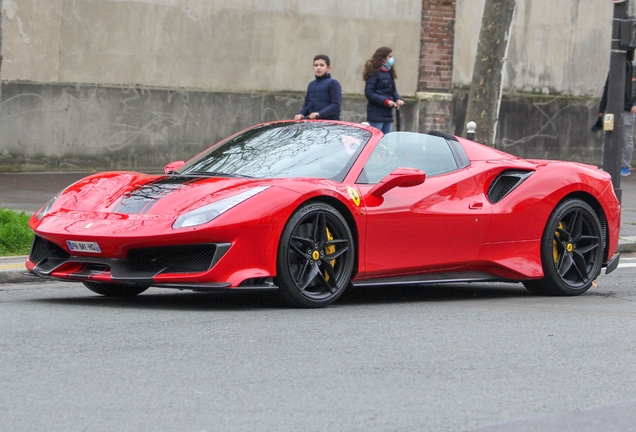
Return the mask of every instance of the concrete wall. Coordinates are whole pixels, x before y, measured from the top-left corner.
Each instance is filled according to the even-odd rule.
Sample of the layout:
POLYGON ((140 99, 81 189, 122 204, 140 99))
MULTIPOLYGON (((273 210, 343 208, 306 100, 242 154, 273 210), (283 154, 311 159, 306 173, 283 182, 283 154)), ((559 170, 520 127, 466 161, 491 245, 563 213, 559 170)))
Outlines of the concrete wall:
POLYGON ((417 80, 421 7, 420 0, 357 0, 353 1, 275 0, 5 0, 3 4, 5 40, 3 50, 5 61, 1 72, 3 81, 30 81, 48 83, 68 83, 142 86, 239 92, 264 91, 304 91, 309 80, 313 79, 312 63, 314 55, 321 53, 329 55, 333 64, 332 75, 341 82, 345 94, 363 92, 362 70, 364 63, 379 46, 388 45, 394 49, 401 90, 408 94, 414 94, 417 80))
MULTIPOLYGON (((589 128, 596 121, 599 98, 578 96, 560 96, 533 94, 506 93, 502 98, 500 116, 498 123, 496 148, 526 158, 555 159, 582 162, 598 165, 602 165, 602 132, 592 133, 589 128)), ((461 135, 466 120, 465 118, 468 90, 456 89, 453 93, 453 123, 452 132, 457 135, 461 135)))
MULTIPOLYGON (((159 170, 170 161, 187 159, 212 144, 244 128, 262 122, 292 118, 301 108, 304 95, 300 93, 270 92, 231 93, 110 86, 12 83, 2 87, 3 99, 0 111, 0 171, 65 171, 134 169, 139 170, 159 170)), ((365 120, 366 99, 362 95, 345 97, 341 119, 360 123, 365 120)), ((405 130, 417 130, 416 105, 410 100, 402 111, 405 130)))

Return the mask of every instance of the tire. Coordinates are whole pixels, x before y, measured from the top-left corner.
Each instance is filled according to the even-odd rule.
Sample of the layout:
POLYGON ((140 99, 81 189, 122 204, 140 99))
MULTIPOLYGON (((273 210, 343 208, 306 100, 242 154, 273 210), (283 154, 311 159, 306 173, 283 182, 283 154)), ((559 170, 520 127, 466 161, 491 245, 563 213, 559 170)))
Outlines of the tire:
POLYGON ((524 286, 532 293, 541 295, 562 296, 572 296, 579 295, 587 291, 600 273, 604 255, 604 243, 601 224, 594 210, 584 201, 577 199, 569 199, 559 204, 555 209, 549 219, 543 234, 541 242, 541 258, 544 276, 541 280, 523 281, 524 286))
POLYGON ((149 287, 135 285, 113 284, 106 283, 84 282, 82 283, 90 290, 96 293, 109 297, 130 297, 135 296, 147 290, 149 287))
POLYGON ((354 267, 355 247, 350 228, 342 215, 333 207, 325 203, 314 202, 303 205, 291 216, 284 229, 279 244, 277 258, 277 275, 276 280, 281 298, 289 305, 295 307, 315 308, 327 306, 338 299, 349 284, 354 267))

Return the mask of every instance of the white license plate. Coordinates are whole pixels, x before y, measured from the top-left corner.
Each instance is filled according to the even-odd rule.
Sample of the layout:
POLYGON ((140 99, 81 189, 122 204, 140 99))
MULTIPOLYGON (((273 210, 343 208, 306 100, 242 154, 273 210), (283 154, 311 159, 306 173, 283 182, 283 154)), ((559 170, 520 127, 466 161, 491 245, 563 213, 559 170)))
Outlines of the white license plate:
POLYGON ((70 250, 76 252, 101 253, 101 250, 97 242, 83 242, 73 241, 67 240, 67 244, 70 250))

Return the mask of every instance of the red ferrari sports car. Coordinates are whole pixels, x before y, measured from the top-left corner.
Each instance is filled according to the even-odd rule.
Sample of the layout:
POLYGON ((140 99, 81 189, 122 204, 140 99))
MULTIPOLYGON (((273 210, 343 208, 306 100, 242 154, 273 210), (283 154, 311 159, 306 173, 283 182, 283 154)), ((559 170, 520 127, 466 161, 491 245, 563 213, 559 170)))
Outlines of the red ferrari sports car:
POLYGON ((484 281, 522 282, 532 293, 548 295, 578 295, 588 290, 604 266, 607 274, 617 267, 620 208, 608 174, 593 166, 562 161, 526 160, 462 138, 436 131, 426 133, 396 132, 384 135, 374 127, 346 122, 302 120, 267 123, 248 128, 210 147, 188 161, 168 163, 162 176, 130 172, 107 172, 91 175, 66 188, 35 213, 29 223, 36 235, 27 263, 28 271, 40 277, 81 282, 93 292, 108 296, 132 296, 152 287, 196 290, 277 290, 287 303, 301 307, 321 307, 336 301, 348 286, 484 281))

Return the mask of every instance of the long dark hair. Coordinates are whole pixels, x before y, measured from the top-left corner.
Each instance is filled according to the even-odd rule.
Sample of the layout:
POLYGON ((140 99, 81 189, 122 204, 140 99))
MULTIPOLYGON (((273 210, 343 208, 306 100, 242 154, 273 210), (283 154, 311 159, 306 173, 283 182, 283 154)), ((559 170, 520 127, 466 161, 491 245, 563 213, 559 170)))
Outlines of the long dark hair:
MULTIPOLYGON (((389 47, 384 46, 377 49, 373 55, 372 58, 366 61, 363 73, 363 80, 367 81, 366 80, 374 74, 379 71, 384 63, 387 56, 394 51, 389 47)), ((397 79, 397 74, 394 66, 389 71, 393 79, 397 79)))

